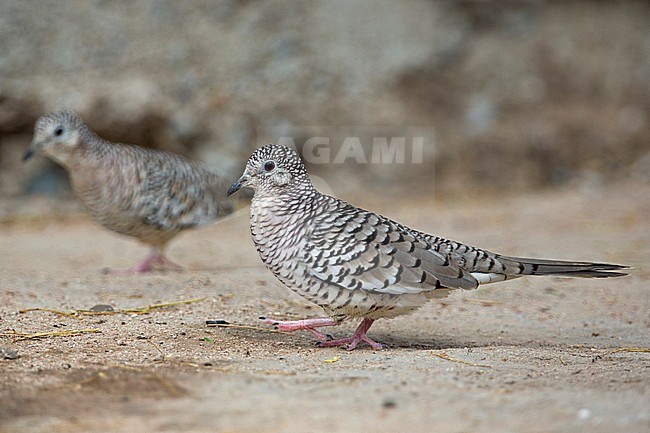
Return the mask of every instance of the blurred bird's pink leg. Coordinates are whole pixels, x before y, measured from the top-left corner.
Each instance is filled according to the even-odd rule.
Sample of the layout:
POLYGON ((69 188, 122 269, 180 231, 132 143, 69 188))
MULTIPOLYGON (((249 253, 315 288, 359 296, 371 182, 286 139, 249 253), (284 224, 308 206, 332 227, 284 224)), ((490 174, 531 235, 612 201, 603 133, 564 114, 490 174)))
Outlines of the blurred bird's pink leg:
POLYGON ((164 254, 156 250, 151 250, 153 251, 141 261, 135 265, 127 269, 110 269, 104 270, 108 273, 120 275, 130 275, 155 271, 181 271, 185 269, 183 267, 171 261, 164 256, 164 254))
POLYGON ((145 269, 141 272, 146 272, 151 270, 170 271, 182 271, 186 269, 182 266, 177 264, 168 259, 163 253, 155 253, 151 254, 156 256, 150 264, 148 268, 145 269))
POLYGON ((374 321, 374 319, 364 318, 351 337, 337 340, 327 341, 323 341, 319 343, 320 347, 333 347, 347 345, 347 350, 354 350, 360 342, 364 342, 371 346, 372 349, 377 350, 382 350, 382 345, 372 340, 366 336, 366 333, 369 329, 374 321))

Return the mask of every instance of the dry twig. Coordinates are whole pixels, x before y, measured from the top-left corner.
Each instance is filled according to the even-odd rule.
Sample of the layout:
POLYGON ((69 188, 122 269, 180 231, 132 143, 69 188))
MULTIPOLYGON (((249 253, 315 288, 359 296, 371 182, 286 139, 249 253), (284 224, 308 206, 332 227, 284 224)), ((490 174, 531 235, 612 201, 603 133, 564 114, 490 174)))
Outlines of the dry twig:
POLYGON ((459 363, 471 366, 486 368, 493 368, 490 366, 466 361, 450 357, 445 353, 433 353, 433 355, 445 360, 459 363))
POLYGON ((615 354, 613 353, 630 352, 650 353, 650 348, 638 347, 628 347, 624 348, 619 348, 606 353, 604 354, 606 355, 615 354))
POLYGON ((463 302, 479 304, 480 305, 489 307, 497 305, 501 304, 500 303, 499 301, 484 299, 471 298, 467 298, 463 300, 465 301, 463 302))
POLYGON ((124 314, 148 314, 151 310, 160 309, 203 301, 205 297, 194 299, 162 303, 150 305, 138 308, 118 309, 104 311, 84 310, 86 309, 66 311, 44 308, 32 308, 19 310, 20 313, 25 313, 35 311, 41 311, 50 312, 62 316, 72 317, 83 316, 109 315, 124 314))
POLYGON ((20 341, 24 340, 33 339, 55 337, 73 336, 78 335, 89 333, 100 333, 101 331, 97 329, 70 329, 72 330, 54 331, 46 332, 30 333, 32 334, 19 332, 13 330, 4 332, 3 335, 9 336, 13 336, 15 341, 20 341))

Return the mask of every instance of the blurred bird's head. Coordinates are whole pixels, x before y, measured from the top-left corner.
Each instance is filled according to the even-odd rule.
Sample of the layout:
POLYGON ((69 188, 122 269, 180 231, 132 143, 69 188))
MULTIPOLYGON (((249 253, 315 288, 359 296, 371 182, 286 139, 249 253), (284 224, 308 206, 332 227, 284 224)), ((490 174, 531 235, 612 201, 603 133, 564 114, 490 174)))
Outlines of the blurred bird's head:
POLYGON ((309 189, 313 188, 305 167, 298 154, 291 148, 284 146, 272 144, 268 144, 254 151, 248 161, 244 173, 237 181, 232 184, 228 191, 229 196, 243 187, 252 187, 258 193, 273 195, 278 195, 290 189, 309 189))
POLYGON ((80 136, 81 132, 85 127, 80 117, 75 113, 71 111, 64 111, 45 115, 39 118, 35 125, 33 140, 23 156, 23 161, 27 160, 35 154, 42 154, 65 166, 71 155, 80 145, 81 141, 80 136))

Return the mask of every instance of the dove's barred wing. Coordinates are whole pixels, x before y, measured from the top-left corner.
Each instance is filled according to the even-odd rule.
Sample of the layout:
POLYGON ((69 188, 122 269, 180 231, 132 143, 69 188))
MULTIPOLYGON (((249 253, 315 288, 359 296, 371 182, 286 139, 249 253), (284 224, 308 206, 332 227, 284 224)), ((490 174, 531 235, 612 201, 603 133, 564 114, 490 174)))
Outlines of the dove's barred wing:
POLYGON ((385 217, 359 209, 332 197, 322 195, 324 212, 314 217, 307 232, 304 259, 310 275, 324 282, 349 290, 362 290, 373 293, 395 294, 416 293, 445 288, 475 289, 478 285, 477 280, 468 272, 446 258, 408 228, 385 217))
POLYGON ((134 218, 140 219, 143 223, 163 230, 176 231, 209 223, 232 210, 232 206, 225 196, 225 184, 219 176, 196 163, 179 156, 156 150, 124 145, 123 149, 129 153, 136 167, 136 178, 133 190, 138 192, 134 195, 129 211, 134 218))

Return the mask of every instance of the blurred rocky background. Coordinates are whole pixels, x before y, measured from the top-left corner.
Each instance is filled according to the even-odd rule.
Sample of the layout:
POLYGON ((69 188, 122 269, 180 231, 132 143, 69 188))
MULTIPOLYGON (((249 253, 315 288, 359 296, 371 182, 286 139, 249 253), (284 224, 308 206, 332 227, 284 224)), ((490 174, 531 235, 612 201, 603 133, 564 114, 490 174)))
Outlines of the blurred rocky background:
POLYGON ((31 139, 33 123, 42 113, 66 107, 77 111, 96 132, 108 139, 177 151, 239 175, 253 147, 290 136, 298 148, 315 135, 328 137, 331 163, 347 137, 356 134, 370 161, 374 136, 405 137, 408 151, 415 131, 426 131, 421 163, 412 164, 408 154, 404 164, 357 164, 354 157, 341 164, 314 164, 310 169, 337 188, 392 192, 414 187, 417 194, 482 194, 580 185, 594 186, 627 179, 650 182, 650 2, 569 1, 557 2, 531 1, 296 1, 44 1, 0 1, 0 201, 15 203, 30 195, 70 197, 65 174, 40 157, 24 165, 19 159, 31 139))

